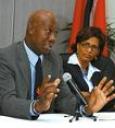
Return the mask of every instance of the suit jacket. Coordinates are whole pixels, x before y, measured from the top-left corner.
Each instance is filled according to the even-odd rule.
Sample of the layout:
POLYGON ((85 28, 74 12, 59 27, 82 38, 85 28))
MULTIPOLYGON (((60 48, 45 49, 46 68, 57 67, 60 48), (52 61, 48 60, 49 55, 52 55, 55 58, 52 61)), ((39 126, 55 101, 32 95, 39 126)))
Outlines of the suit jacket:
MULTIPOLYGON (((101 57, 96 60, 91 63, 96 67, 102 71, 100 72, 95 72, 92 77, 91 80, 93 84, 93 86, 99 85, 98 84, 102 78, 103 76, 107 76, 108 78, 108 80, 113 79, 115 81, 115 65, 111 60, 111 59, 103 57, 101 57)), ((88 86, 86 82, 83 78, 83 77, 80 67, 77 65, 68 64, 67 62, 70 55, 63 54, 61 55, 63 59, 63 64, 64 72, 69 72, 72 76, 73 79, 76 83, 81 91, 89 91, 88 88, 88 86)), ((115 111, 115 100, 113 100, 107 104, 101 111, 115 111)), ((114 83, 115 86, 115 82, 114 83)))
MULTIPOLYGON (((29 96, 28 98, 29 92, 30 94, 31 74, 30 70, 29 61, 26 52, 24 48, 23 42, 19 42, 11 45, 6 48, 0 49, 0 113, 3 115, 16 117, 20 118, 24 118, 31 119, 30 114, 30 105, 32 101, 31 100, 29 96)), ((51 74, 52 78, 51 79, 53 80, 61 75, 62 71, 61 67, 60 62, 57 56, 51 51, 48 55, 44 55, 44 59, 42 64, 43 68, 43 75, 44 77, 48 75, 49 74, 51 74)))

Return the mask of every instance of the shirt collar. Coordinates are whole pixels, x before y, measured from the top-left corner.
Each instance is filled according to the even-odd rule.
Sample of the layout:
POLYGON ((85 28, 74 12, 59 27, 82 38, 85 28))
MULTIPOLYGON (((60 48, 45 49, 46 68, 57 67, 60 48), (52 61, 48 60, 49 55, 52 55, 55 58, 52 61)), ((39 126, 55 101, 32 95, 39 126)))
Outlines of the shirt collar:
POLYGON ((40 57, 42 62, 43 58, 43 55, 37 56, 39 55, 36 55, 26 44, 24 40, 24 45, 28 58, 30 63, 34 66, 35 66, 37 62, 39 57, 40 57))
POLYGON ((89 81, 94 73, 94 72, 98 72, 102 71, 92 65, 90 62, 89 65, 87 77, 89 81))
MULTIPOLYGON (((70 64, 77 65, 81 68, 81 66, 78 59, 77 55, 74 53, 69 57, 69 58, 67 63, 70 64)), ((90 80, 94 72, 100 72, 100 70, 92 65, 90 62, 89 64, 87 76, 88 79, 90 80)), ((82 70, 83 69, 81 69, 81 70, 82 70)))
POLYGON ((78 65, 81 67, 81 66, 78 59, 76 54, 74 52, 69 58, 67 63, 69 64, 78 65))

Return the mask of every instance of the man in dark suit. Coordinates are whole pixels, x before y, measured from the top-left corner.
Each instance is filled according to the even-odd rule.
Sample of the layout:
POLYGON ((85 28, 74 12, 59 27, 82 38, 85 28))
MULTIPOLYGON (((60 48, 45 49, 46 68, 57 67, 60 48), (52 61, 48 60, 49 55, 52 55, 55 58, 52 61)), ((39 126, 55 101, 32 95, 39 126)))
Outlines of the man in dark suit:
MULTIPOLYGON (((62 74, 61 62, 59 58, 51 49, 55 41, 56 21, 54 14, 52 12, 45 10, 38 10, 31 15, 28 22, 27 27, 26 35, 24 41, 16 43, 14 43, 6 48, 0 49, 0 114, 2 115, 28 119, 35 119, 43 112, 63 112, 73 114, 75 111, 77 102, 75 97, 70 91, 68 87, 64 84, 59 87, 60 81, 62 74), (60 89, 59 97, 54 100, 55 96, 56 98, 60 89), (39 62, 39 66, 36 66, 38 63, 39 62), (37 76, 37 72, 38 74, 40 76, 37 76), (41 78, 38 80, 36 79, 41 78)), ((106 80, 104 78, 99 85, 97 89, 93 92, 91 97, 86 108, 87 112, 91 113, 97 111, 111 99, 115 98, 115 96, 113 95, 108 96, 111 92, 113 90, 111 86, 112 82, 105 84, 106 80), (109 93, 105 94, 107 87, 110 88, 109 93), (98 103, 94 102, 98 100, 98 103), (104 84, 109 86, 104 86, 104 84)))

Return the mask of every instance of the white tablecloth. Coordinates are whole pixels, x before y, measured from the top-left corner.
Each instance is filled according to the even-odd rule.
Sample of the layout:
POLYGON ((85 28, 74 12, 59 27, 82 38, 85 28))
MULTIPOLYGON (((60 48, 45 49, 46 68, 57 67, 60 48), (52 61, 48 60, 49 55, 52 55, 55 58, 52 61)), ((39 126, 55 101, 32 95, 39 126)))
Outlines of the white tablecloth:
POLYGON ((29 120, 18 119, 10 117, 0 116, 0 128, 115 128, 115 113, 99 113, 94 115, 98 116, 97 117, 97 121, 93 121, 92 119, 84 118, 86 117, 79 118, 79 120, 77 121, 73 120, 70 124, 69 119, 73 118, 71 116, 67 117, 63 117, 67 114, 41 114, 39 118, 38 119, 33 121, 29 120))

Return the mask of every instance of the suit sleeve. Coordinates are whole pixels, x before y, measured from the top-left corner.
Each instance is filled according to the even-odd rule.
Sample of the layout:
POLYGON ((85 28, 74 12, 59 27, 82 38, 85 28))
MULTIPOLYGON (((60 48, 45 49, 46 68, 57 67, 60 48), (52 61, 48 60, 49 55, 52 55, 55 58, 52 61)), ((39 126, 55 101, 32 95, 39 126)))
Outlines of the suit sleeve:
POLYGON ((15 92, 17 91, 16 88, 15 78, 15 74, 10 67, 10 65, 9 67, 6 60, 0 53, 0 111, 1 115, 10 116, 20 118, 31 119, 30 112, 30 107, 31 101, 26 99, 22 96, 23 97, 18 97, 18 94, 15 92))

